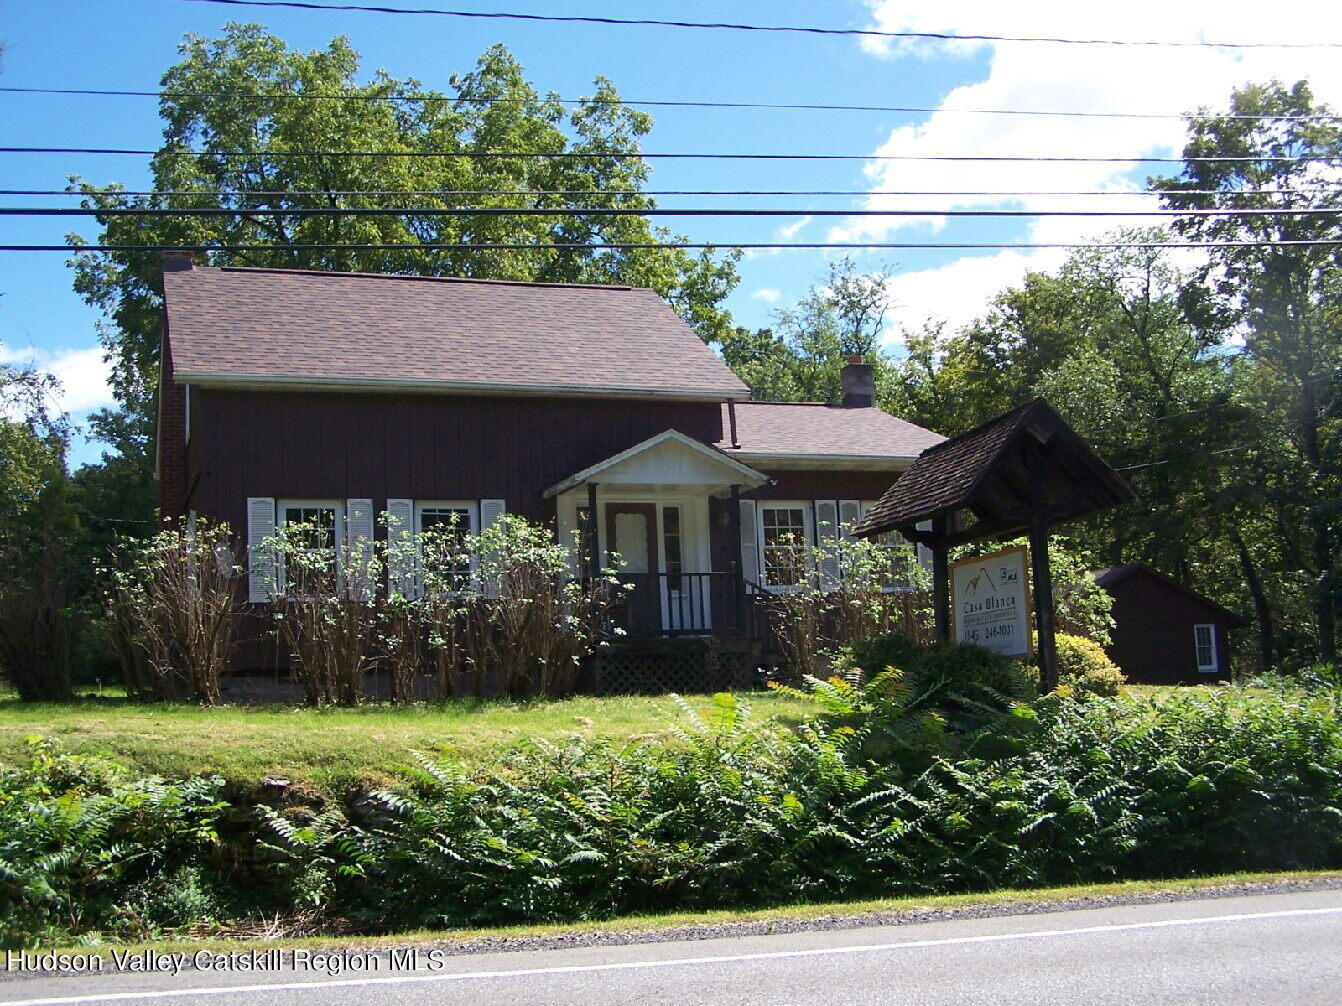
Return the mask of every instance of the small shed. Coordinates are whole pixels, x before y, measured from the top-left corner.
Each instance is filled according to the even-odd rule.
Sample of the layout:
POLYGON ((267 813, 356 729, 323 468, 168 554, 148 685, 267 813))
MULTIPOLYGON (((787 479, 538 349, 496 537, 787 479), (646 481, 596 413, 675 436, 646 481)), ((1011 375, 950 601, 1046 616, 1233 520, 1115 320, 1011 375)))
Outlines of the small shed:
POLYGON ((1230 632, 1248 625, 1247 620, 1142 562, 1097 571, 1094 580, 1112 596, 1115 625, 1108 653, 1131 682, 1145 684, 1191 684, 1230 680, 1230 632))

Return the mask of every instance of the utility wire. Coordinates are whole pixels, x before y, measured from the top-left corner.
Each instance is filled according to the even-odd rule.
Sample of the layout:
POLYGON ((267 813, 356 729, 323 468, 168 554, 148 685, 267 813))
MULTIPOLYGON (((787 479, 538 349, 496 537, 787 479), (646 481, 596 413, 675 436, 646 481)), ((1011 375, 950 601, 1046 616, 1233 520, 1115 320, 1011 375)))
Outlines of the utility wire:
MULTIPOLYGON (((1166 190, 1035 190, 1031 191, 945 190, 905 191, 871 190, 725 190, 559 189, 383 190, 129 190, 106 188, 89 192, 67 189, 0 189, 0 195, 62 196, 119 195, 134 197, 187 197, 246 198, 262 196, 290 197, 294 196, 345 197, 386 196, 590 196, 715 196, 750 197, 776 196, 797 197, 809 196, 868 197, 926 197, 930 196, 1007 198, 1048 196, 1067 197, 1147 196, 1164 194, 1166 190)), ((1338 195, 1336 187, 1282 189, 1177 189, 1179 195, 1338 195)))
POLYGON ((910 209, 748 208, 518 207, 242 207, 172 208, 120 207, 105 208, 37 207, 0 207, 0 216, 33 216, 126 217, 133 218, 270 216, 309 218, 426 216, 431 217, 561 217, 574 216, 617 217, 925 217, 930 216, 984 218, 1082 217, 1167 218, 1213 217, 1280 217, 1340 216, 1342 207, 1163 210, 1114 210, 948 209, 930 208, 910 209))
POLYGON ((1342 247, 1342 238, 1334 239, 1307 239, 1188 242, 984 242, 962 243, 928 242, 844 243, 821 242, 807 243, 674 242, 526 243, 411 243, 207 244, 183 244, 95 245, 91 244, 29 245, 12 244, 0 245, 0 251, 88 253, 184 251, 206 252, 216 251, 411 251, 580 251, 668 249, 709 250, 729 248, 747 250, 890 250, 935 249, 958 250, 1035 249, 1180 249, 1254 247, 1342 247))
POLYGON ((406 8, 353 4, 321 4, 299 0, 177 0, 183 2, 265 8, 282 8, 329 12, 355 12, 397 15, 434 15, 460 18, 555 23, 575 23, 619 26, 662 27, 821 35, 952 42, 975 41, 1143 47, 1258 49, 1263 48, 1340 48, 1342 43, 1328 42, 1227 42, 1160 40, 1129 40, 1040 36, 1012 36, 818 27, 651 19, 629 19, 594 16, 568 16, 505 12, 464 11, 429 8, 406 8))
MULTIPOLYGON (((1190 458, 1180 458, 1176 459, 1168 459, 1113 469, 1118 472, 1132 471, 1165 465, 1177 461, 1186 461, 1190 458)), ((1252 449, 1260 445, 1240 445, 1196 455, 1198 457, 1207 457, 1252 449)))
MULTIPOLYGON (((568 189, 310 190, 127 190, 108 188, 88 192, 68 189, 0 189, 0 196, 68 196, 113 195, 133 197, 197 197, 230 198, 319 196, 324 197, 407 196, 424 197, 493 196, 651 196, 812 197, 833 196, 858 198, 875 197, 988 197, 1003 198, 1048 196, 1067 197, 1147 196, 1164 194, 1165 190, 1072 190, 995 191, 943 190, 909 191, 861 190, 706 190, 568 189)), ((1181 195, 1339 195, 1339 189, 1335 187, 1284 189, 1247 188, 1241 189, 1173 189, 1181 195)))
MULTIPOLYGON (((289 101, 435 102, 474 104, 524 104, 552 102, 577 106, 595 105, 670 108, 866 112, 910 114, 931 114, 935 113, 1076 118, 1178 120, 1189 118, 1187 113, 1125 112, 990 108, 929 107, 811 103, 735 102, 688 100, 538 96, 534 98, 499 96, 448 95, 433 93, 374 94, 370 93, 274 92, 267 93, 234 91, 165 90, 159 91, 85 88, 58 88, 3 86, 0 93, 46 95, 155 98, 159 99, 206 98, 289 101)), ((1336 121, 1342 118, 1336 114, 1283 115, 1218 113, 1213 118, 1231 121, 1336 121)))
POLYGON ((589 160, 612 159, 815 161, 905 161, 915 162, 1136 163, 1269 163, 1342 162, 1342 155, 1285 155, 1194 157, 1161 157, 1137 154, 1100 156, 1066 155, 930 155, 782 153, 678 152, 626 152, 538 151, 509 152, 495 151, 307 151, 276 150, 222 151, 162 148, 157 150, 145 149, 13 146, 0 148, 0 153, 72 154, 149 156, 168 155, 221 158, 278 157, 316 158, 322 157, 507 159, 534 158, 553 160, 589 160))

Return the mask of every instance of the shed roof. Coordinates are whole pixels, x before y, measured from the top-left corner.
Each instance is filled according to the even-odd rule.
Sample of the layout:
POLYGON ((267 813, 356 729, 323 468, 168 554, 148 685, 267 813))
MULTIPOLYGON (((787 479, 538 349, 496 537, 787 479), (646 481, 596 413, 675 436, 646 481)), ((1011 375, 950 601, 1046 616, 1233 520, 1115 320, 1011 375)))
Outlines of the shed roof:
POLYGON ((170 270, 164 273, 165 304, 176 379, 184 383, 217 383, 551 393, 651 395, 675 398, 746 398, 748 389, 701 339, 650 289, 617 286, 569 285, 390 275, 226 267, 170 270))
POLYGON ((870 535, 893 529, 911 531, 922 521, 964 509, 973 510, 983 525, 981 537, 1006 537, 1024 530, 1027 524, 1019 517, 1029 497, 1018 468, 1027 438, 1049 459, 1050 471, 1044 494, 1052 505, 1051 522, 1058 522, 1131 500, 1131 490, 1058 415, 1042 398, 1036 398, 974 429, 926 449, 868 513, 855 534, 870 535))
POLYGON ((942 441, 939 435, 873 407, 855 408, 812 403, 740 402, 731 407, 723 405, 723 438, 715 445, 729 455, 761 467, 857 467, 903 469, 928 448, 942 441), (731 411, 735 409, 737 446, 731 443, 731 411))
POLYGON ((1137 562, 1129 564, 1101 569, 1093 574, 1096 583, 1107 590, 1111 587, 1126 580, 1135 574, 1143 574, 1166 588, 1187 596, 1211 610, 1233 627, 1242 628, 1249 624, 1248 620, 1181 583, 1144 562, 1137 562))

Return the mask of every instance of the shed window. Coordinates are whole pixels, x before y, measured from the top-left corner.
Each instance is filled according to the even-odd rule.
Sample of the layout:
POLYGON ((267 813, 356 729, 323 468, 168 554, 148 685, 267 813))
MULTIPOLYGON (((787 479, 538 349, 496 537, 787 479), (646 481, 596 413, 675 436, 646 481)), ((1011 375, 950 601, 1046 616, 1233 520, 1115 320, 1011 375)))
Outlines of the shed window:
POLYGON ((1196 624, 1194 628, 1196 656, 1199 672, 1217 672, 1219 669, 1217 657, 1215 629, 1214 624, 1196 624))
POLYGON ((760 528, 763 581, 766 586, 781 587, 802 585, 806 576, 806 547, 809 543, 809 506, 804 504, 783 504, 761 503, 760 508, 760 528))

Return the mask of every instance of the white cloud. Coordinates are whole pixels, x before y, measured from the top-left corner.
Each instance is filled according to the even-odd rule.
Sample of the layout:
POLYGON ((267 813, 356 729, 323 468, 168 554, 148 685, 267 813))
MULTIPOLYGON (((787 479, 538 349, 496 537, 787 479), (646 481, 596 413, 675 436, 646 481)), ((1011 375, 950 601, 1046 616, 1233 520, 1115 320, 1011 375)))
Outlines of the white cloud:
POLYGON ((775 303, 780 299, 782 295, 779 289, 771 287, 763 287, 753 291, 750 295, 751 297, 771 304, 775 303))
MULTIPOLYGON (((1133 176, 1138 156, 1178 156, 1185 138, 1180 114, 1201 106, 1224 107, 1232 89, 1249 81, 1310 79, 1318 99, 1342 105, 1342 63, 1330 49, 1240 50, 967 42, 949 47, 920 42, 866 39, 862 48, 878 56, 958 59, 970 51, 988 52, 987 76, 951 90, 925 122, 893 130, 873 153, 887 155, 1026 155, 1133 156, 1134 161, 1053 163, 870 161, 865 169, 870 188, 862 208, 928 211, 912 217, 850 218, 829 229, 828 241, 909 240, 940 233, 936 240, 1077 242, 1123 227, 1154 223, 1151 218, 1027 218, 1023 226, 963 222, 932 212, 939 209, 984 208, 1045 210, 1153 209, 1153 198, 1120 194, 1142 188, 1143 178, 1133 176), (1073 118, 955 113, 951 109, 1032 109, 1089 112, 1121 111, 1164 114, 1170 118, 1073 118), (902 193, 1036 191, 1112 191, 1106 196, 909 196, 902 193)), ((896 0, 869 0, 874 27, 884 30, 1089 38, 1251 41, 1298 41, 1342 36, 1342 7, 1288 0, 1268 17, 1258 4, 1138 0, 1120 7, 1054 2, 1014 4, 977 0, 945 5, 912 5, 896 0)), ((1027 268, 1050 268, 1062 259, 1060 252, 1004 250, 898 276, 893 287, 905 306, 896 313, 901 321, 919 323, 928 316, 960 321, 976 316, 1001 286, 1018 281, 1027 268)), ((907 63, 892 63, 891 74, 910 72, 907 63)))
POLYGON ((75 414, 114 405, 115 399, 110 386, 110 368, 104 359, 103 350, 97 347, 84 349, 63 349, 50 352, 34 348, 22 351, 9 348, 0 343, 0 362, 33 367, 55 377, 60 384, 48 404, 53 411, 75 414))
POLYGON ((810 215, 806 215, 791 223, 780 226, 777 230, 777 237, 782 240, 791 241, 797 236, 799 232, 813 221, 814 217, 810 215))

